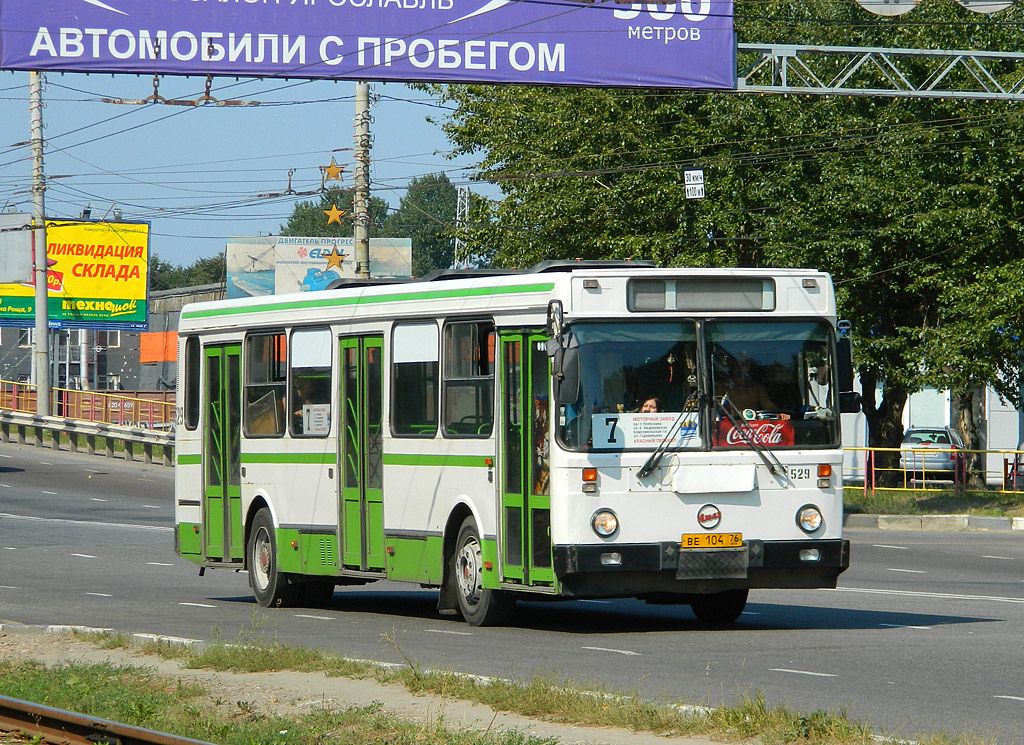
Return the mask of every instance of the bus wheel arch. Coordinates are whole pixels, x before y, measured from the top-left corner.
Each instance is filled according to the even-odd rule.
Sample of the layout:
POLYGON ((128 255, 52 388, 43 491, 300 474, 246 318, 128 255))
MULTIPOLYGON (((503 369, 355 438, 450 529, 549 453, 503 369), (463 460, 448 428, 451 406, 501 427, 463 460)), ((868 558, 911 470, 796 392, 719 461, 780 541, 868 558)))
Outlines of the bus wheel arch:
MULTIPOLYGON (((251 533, 256 515, 261 509, 265 509, 270 513, 270 506, 262 496, 257 496, 252 501, 248 507, 244 522, 244 546, 248 549, 251 533)), ((246 570, 250 569, 250 557, 247 549, 243 555, 243 565, 246 570)))
POLYGON ((438 602, 438 612, 442 615, 459 615, 459 604, 451 576, 452 566, 452 558, 456 550, 456 544, 461 526, 466 519, 475 517, 467 503, 459 503, 451 512, 446 523, 443 534, 442 565, 442 576, 438 602))

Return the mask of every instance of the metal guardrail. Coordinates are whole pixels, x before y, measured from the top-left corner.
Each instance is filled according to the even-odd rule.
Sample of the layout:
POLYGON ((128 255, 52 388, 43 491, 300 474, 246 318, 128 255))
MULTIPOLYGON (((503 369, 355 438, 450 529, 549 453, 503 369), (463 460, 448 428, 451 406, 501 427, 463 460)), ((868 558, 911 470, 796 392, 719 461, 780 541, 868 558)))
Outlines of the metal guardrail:
POLYGON ((94 745, 98 744, 115 745, 212 745, 203 741, 142 728, 4 696, 0 696, 0 732, 23 733, 29 737, 29 742, 64 743, 71 745, 94 745))
POLYGON ((43 416, 13 411, 0 411, 0 442, 13 442, 26 445, 31 440, 36 447, 47 447, 47 440, 52 449, 62 449, 62 441, 72 453, 83 452, 90 455, 104 455, 111 458, 116 457, 118 448, 114 446, 120 442, 122 455, 126 461, 136 461, 137 450, 145 464, 173 465, 174 432, 144 428, 85 421, 53 416, 43 416), (159 449, 161 453, 159 460, 154 460, 154 451, 159 449))

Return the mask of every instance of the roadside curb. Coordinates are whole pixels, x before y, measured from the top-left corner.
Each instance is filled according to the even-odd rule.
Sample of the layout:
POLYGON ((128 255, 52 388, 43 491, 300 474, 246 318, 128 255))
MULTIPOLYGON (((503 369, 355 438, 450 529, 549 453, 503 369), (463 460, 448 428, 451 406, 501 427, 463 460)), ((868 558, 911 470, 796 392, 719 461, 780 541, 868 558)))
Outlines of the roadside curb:
POLYGON ((843 528, 868 528, 884 530, 891 530, 945 532, 960 532, 973 530, 988 531, 1024 531, 1024 517, 996 517, 969 515, 896 515, 850 513, 844 515, 843 528))

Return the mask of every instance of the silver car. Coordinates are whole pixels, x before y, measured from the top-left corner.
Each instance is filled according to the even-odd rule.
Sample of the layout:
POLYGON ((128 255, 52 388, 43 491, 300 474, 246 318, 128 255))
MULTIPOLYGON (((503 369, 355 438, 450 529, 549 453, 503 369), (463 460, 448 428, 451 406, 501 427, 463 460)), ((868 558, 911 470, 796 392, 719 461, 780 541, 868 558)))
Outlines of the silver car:
POLYGON ((964 455, 960 452, 965 447, 960 434, 950 427, 912 427, 905 433, 901 446, 901 454, 900 465, 909 480, 958 480, 963 474, 964 455))

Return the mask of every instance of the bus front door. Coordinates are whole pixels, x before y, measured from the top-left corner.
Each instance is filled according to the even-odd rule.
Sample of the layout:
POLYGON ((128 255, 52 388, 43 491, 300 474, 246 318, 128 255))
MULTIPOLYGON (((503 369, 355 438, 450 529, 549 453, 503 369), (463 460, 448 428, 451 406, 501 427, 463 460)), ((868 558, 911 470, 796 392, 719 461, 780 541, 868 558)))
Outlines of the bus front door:
POLYGON ((383 570, 385 566, 383 517, 382 460, 382 336, 367 337, 345 337, 340 340, 340 377, 339 468, 341 477, 340 532, 342 563, 347 568, 368 571, 383 570))
POLYGON ((243 560, 244 538, 241 513, 240 466, 240 433, 241 387, 240 368, 241 346, 237 344, 207 346, 205 350, 205 397, 206 405, 203 436, 204 442, 204 513, 205 557, 209 560, 228 562, 243 560))
POLYGON ((502 511, 500 544, 503 579, 507 582, 537 586, 552 586, 554 581, 551 553, 549 463, 549 364, 545 346, 546 337, 533 333, 506 333, 501 335, 502 385, 501 476, 502 511))

